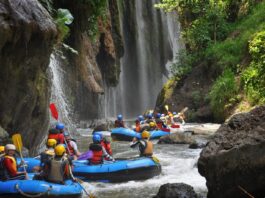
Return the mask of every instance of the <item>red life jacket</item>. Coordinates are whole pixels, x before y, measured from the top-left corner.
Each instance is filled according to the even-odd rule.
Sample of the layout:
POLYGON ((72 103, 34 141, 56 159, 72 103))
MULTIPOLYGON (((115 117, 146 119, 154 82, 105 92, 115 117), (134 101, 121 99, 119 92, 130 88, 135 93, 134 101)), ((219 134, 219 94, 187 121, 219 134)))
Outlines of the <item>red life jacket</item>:
POLYGON ((90 159, 90 163, 93 164, 101 164, 103 161, 103 152, 101 144, 98 144, 92 143, 89 148, 93 153, 93 157, 90 159))
POLYGON ((105 149, 109 155, 112 155, 112 151, 110 142, 107 141, 103 139, 101 142, 101 144, 105 149))
POLYGON ((64 144, 64 135, 61 133, 57 133, 59 134, 50 134, 48 135, 48 139, 55 139, 57 142, 57 144, 64 144))
POLYGON ((157 128, 162 129, 163 127, 163 126, 162 122, 158 122, 160 123, 157 123, 157 128))

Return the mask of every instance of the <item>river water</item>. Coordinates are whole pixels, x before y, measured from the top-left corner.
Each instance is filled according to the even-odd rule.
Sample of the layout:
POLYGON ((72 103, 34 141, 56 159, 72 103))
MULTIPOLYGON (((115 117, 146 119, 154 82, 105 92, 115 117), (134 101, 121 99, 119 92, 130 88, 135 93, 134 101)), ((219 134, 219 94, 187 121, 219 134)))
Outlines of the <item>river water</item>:
MULTIPOLYGON (((189 149, 187 145, 180 145, 158 144, 154 140, 154 155, 159 159, 162 166, 162 171, 161 175, 155 177, 144 181, 131 181, 123 183, 107 183, 91 182, 83 184, 88 191, 97 197, 102 198, 113 197, 111 198, 138 197, 146 197, 144 198, 152 197, 157 194, 160 186, 167 183, 185 183, 194 187, 195 191, 205 197, 207 193, 206 182, 205 178, 198 173, 197 162, 201 149, 189 149)), ((129 148, 129 142, 112 142, 112 147, 114 155, 114 158, 133 157, 138 155, 138 150, 129 148)), ((86 151, 91 140, 91 130, 87 129, 78 130, 81 135, 77 139, 80 151, 86 151)), ((198 135, 194 138, 199 142, 206 143, 209 136, 198 135)))

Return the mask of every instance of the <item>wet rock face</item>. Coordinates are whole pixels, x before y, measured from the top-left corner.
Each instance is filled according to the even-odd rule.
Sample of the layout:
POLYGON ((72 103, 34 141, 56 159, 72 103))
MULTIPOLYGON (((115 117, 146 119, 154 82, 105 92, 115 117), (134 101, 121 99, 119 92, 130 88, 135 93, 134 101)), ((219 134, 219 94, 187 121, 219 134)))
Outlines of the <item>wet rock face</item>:
POLYGON ((202 151, 198 163, 198 169, 201 175, 205 177, 207 181, 208 193, 208 197, 216 197, 214 198, 223 197, 245 197, 242 188, 256 197, 265 197, 265 116, 265 106, 261 106, 253 110, 248 113, 240 114, 233 116, 227 124, 223 124, 218 130, 213 138, 202 151))
POLYGON ((1 0, 0 3, 0 89, 0 125, 10 134, 14 132, 21 132, 24 144, 32 152, 40 143, 45 135, 48 121, 48 106, 50 94, 49 89, 49 84, 46 71, 49 63, 49 59, 57 34, 57 30, 48 13, 40 4, 37 0, 1 0))
POLYGON ((199 197, 195 192, 192 186, 182 183, 176 183, 170 184, 169 183, 162 185, 159 189, 159 191, 157 195, 153 198, 199 198, 199 197))

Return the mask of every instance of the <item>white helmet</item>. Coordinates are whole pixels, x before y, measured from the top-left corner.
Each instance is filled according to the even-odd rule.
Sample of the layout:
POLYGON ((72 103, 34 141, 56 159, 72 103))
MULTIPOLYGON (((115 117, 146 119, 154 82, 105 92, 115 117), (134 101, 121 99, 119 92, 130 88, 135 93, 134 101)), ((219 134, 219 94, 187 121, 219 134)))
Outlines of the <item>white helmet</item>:
POLYGON ((14 144, 7 144, 5 147, 5 149, 6 151, 11 150, 16 150, 16 148, 14 144))

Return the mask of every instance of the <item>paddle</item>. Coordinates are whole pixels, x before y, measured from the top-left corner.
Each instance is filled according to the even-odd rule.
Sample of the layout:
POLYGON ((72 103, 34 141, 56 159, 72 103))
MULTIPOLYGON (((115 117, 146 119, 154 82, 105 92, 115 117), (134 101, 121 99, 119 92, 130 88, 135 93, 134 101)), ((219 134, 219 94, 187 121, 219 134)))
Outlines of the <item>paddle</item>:
POLYGON ((51 112, 51 114, 54 119, 58 120, 58 112, 56 107, 54 103, 51 103, 49 107, 51 112))
POLYGON ((77 182, 86 194, 89 198, 94 198, 93 194, 88 193, 84 187, 83 187, 81 183, 84 183, 84 181, 78 178, 76 178, 73 176, 72 169, 73 168, 69 167, 70 174, 73 180, 77 182))
MULTIPOLYGON (((21 134, 17 133, 13 135, 12 134, 12 139, 13 143, 16 147, 16 148, 20 155, 22 163, 24 160, 22 154, 23 143, 22 141, 21 134)), ((26 169, 24 165, 23 168, 24 166, 24 171, 26 171, 26 169)))

